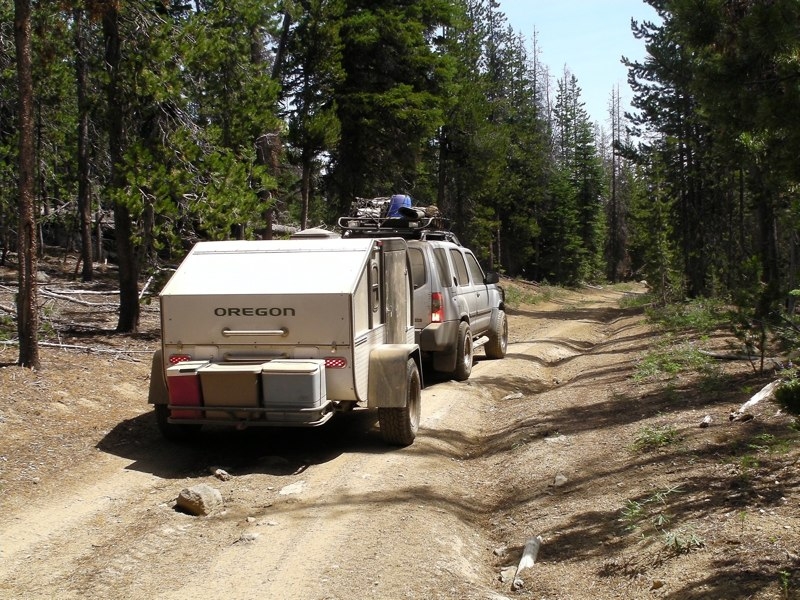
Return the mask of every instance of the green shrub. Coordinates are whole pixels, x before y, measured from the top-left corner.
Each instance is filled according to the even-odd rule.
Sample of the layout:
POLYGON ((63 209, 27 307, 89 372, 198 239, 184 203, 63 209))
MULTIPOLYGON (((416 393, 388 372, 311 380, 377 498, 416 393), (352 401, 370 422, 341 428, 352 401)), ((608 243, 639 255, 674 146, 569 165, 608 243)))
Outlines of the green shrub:
POLYGON ((652 294, 648 293, 638 294, 640 293, 627 293, 620 299, 619 304, 620 308, 631 308, 629 309, 638 308, 643 308, 651 306, 654 302, 654 298, 652 294))
POLYGON ((8 340, 12 339, 16 336, 17 332, 16 324, 14 319, 10 317, 4 316, 0 316, 0 340, 8 340))
POLYGON ((704 354, 693 345, 688 343, 672 344, 668 340, 646 355, 638 362, 633 377, 634 381, 641 382, 647 380, 666 378, 673 378, 682 373, 693 372, 708 376, 713 374, 714 369, 719 367, 712 358, 704 354))
POLYGON ((674 426, 667 425, 665 426, 646 426, 641 429, 636 438, 633 445, 634 449, 640 451, 648 451, 653 450, 678 442, 680 438, 678 430, 674 426))
POLYGON ((800 377, 795 376, 785 381, 779 385, 775 391, 775 399, 785 409, 795 414, 800 414, 800 377))
POLYGON ((713 299, 697 299, 691 301, 650 308, 645 312, 650 320, 666 329, 675 331, 690 330, 708 333, 720 328, 730 327, 730 313, 727 307, 723 302, 713 299))
POLYGON ((505 302, 508 307, 513 308, 517 308, 522 305, 535 305, 552 299, 563 291, 558 288, 551 286, 542 285, 537 288, 536 292, 532 292, 512 284, 508 286, 504 284, 505 302))

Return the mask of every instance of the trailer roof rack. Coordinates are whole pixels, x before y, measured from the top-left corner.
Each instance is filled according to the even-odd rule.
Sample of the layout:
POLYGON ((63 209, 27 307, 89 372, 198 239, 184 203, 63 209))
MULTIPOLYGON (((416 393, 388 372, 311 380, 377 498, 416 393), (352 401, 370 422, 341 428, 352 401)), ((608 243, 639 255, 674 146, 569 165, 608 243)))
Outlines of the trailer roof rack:
POLYGON ((461 245, 455 234, 449 230, 449 220, 440 216, 419 216, 417 218, 399 217, 353 216, 347 216, 338 218, 338 225, 343 231, 342 237, 348 238, 365 237, 400 237, 404 239, 423 240, 436 240, 447 241, 461 245))

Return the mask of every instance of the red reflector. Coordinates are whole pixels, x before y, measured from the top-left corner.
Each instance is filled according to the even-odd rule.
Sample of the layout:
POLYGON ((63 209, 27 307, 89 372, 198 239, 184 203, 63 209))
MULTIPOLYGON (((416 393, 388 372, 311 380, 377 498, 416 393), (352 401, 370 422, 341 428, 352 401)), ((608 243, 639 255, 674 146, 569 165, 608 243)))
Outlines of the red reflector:
POLYGON ((326 357, 325 360, 325 367, 333 369, 344 369, 347 365, 347 360, 343 357, 326 357))
POLYGON ((430 321, 433 323, 439 323, 443 321, 442 293, 436 292, 431 294, 431 316, 430 321))
POLYGON ((189 361, 193 358, 189 355, 181 354, 174 354, 169 356, 169 362, 172 366, 184 362, 189 361))

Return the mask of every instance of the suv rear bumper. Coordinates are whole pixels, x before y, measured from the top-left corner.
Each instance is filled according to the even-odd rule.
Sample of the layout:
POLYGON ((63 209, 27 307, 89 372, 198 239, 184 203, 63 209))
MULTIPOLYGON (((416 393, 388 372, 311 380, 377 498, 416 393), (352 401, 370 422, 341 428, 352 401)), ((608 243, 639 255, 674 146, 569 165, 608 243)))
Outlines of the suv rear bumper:
POLYGON ((424 352, 439 352, 451 350, 458 337, 458 333, 459 321, 449 321, 442 323, 432 323, 425 328, 416 332, 416 341, 420 348, 424 352))

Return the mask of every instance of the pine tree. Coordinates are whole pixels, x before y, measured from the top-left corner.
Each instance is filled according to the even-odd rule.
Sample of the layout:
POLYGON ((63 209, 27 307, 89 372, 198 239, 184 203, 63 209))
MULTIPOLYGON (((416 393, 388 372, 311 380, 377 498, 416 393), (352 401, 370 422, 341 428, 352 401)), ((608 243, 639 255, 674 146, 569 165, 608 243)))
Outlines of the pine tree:
POLYGON ((38 293, 36 281, 37 269, 37 247, 34 212, 34 133, 33 114, 34 92, 32 72, 31 42, 31 6, 29 0, 15 0, 14 23, 17 62, 19 133, 18 247, 18 273, 17 324, 19 339, 19 365, 38 370, 40 366, 38 346, 38 293))
MULTIPOLYGON (((427 0, 412 3, 389 0, 370 2, 347 0, 341 28, 343 78, 336 86, 334 97, 341 129, 340 142, 332 155, 330 188, 341 212, 345 211, 355 197, 380 195, 390 192, 414 192, 421 162, 421 151, 442 124, 444 104, 443 81, 448 69, 447 58, 436 52, 438 29, 448 25, 454 14, 452 4, 446 0, 427 0)), ((428 203, 428 198, 417 198, 428 203)))
POLYGON ((288 47, 287 65, 282 88, 284 96, 292 96, 291 108, 288 112, 288 138, 301 168, 300 189, 301 200, 300 225, 303 229, 307 227, 313 175, 319 170, 318 163, 321 154, 334 148, 339 138, 339 126, 333 94, 335 87, 342 81, 340 27, 344 4, 343 0, 310 0, 304 3, 303 10, 291 35, 288 47))
POLYGON ((600 277, 603 243, 602 214, 603 176, 600 162, 594 142, 594 134, 583 104, 580 99, 581 92, 575 76, 566 71, 559 81, 555 107, 553 113, 556 173, 551 185, 551 195, 546 222, 555 225, 553 229, 544 227, 544 235, 552 236, 547 242, 550 252, 549 258, 543 258, 543 264, 555 265, 548 268, 558 282, 575 283, 581 280, 594 279, 600 277))
POLYGON ((0 7, 0 247, 0 264, 6 264, 8 254, 15 243, 13 222, 18 218, 18 208, 14 199, 18 197, 18 147, 17 138, 18 90, 15 43, 14 14, 14 5, 10 2, 1 2, 0 7))

